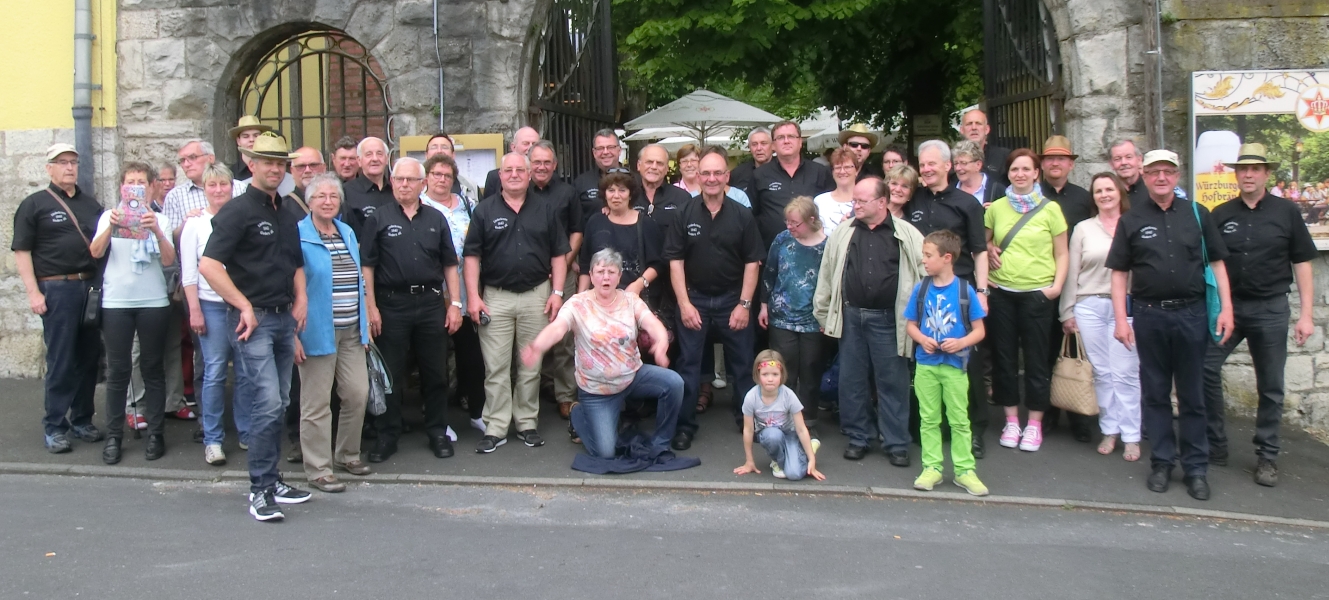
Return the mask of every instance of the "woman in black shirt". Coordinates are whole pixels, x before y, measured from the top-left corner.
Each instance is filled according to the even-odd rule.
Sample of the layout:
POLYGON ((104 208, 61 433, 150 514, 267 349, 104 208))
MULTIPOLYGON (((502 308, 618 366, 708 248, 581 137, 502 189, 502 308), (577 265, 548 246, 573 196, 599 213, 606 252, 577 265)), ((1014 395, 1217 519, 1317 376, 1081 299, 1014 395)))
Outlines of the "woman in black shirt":
POLYGON ((595 253, 606 248, 612 248, 623 256, 623 265, 619 288, 639 295, 650 304, 648 291, 664 269, 664 262, 662 258, 663 234, 658 224, 632 208, 630 200, 633 181, 629 175, 621 173, 611 173, 602 178, 600 184, 600 196, 605 199, 607 211, 592 216, 586 226, 579 260, 582 274, 579 278, 578 291, 589 289, 590 260, 595 253))

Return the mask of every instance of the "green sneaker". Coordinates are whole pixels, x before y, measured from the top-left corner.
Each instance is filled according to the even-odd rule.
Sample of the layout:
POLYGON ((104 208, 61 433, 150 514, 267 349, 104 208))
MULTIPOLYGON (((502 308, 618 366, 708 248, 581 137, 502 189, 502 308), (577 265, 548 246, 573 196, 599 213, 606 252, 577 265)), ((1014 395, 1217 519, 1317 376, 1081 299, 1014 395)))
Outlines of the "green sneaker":
POLYGON ((773 476, 780 479, 786 479, 787 477, 783 470, 777 462, 771 461, 769 465, 773 476))
POLYGON ((818 453, 821 443, 819 439, 814 438, 810 440, 810 444, 814 455, 818 453))
POLYGON ((987 496, 989 492, 988 488, 980 481, 972 469, 955 477, 954 481, 956 485, 964 489, 970 494, 974 496, 987 496))
POLYGON ((936 485, 943 481, 943 475, 938 469, 930 467, 926 467, 918 478, 914 481, 913 487, 918 490, 925 491, 932 491, 936 485))

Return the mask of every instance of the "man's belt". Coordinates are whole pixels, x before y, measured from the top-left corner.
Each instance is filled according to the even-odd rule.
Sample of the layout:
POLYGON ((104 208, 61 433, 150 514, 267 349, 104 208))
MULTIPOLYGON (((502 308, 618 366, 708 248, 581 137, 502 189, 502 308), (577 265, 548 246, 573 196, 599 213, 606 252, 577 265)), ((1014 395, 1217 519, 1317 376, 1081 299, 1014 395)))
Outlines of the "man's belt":
POLYGON ((1173 299, 1161 300, 1150 300, 1138 298, 1134 298, 1133 301, 1144 306, 1166 310, 1175 310, 1185 308, 1202 301, 1202 298, 1173 299))
POLYGON ((83 273, 78 273, 40 277, 37 279, 40 281, 79 281, 92 279, 94 275, 92 272, 81 272, 83 273))
POLYGON ((437 294, 441 294, 442 288, 442 284, 430 284, 428 285, 387 286, 376 288, 380 291, 385 293, 418 295, 428 293, 437 294))

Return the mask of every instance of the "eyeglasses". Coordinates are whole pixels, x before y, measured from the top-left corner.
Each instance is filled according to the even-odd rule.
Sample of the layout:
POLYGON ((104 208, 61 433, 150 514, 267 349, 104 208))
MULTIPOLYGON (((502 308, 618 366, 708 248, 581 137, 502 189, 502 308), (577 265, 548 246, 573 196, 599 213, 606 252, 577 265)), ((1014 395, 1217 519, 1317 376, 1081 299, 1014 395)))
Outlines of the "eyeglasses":
POLYGON ((628 169, 621 167, 614 167, 607 169, 606 174, 630 174, 630 171, 628 169))
POLYGON ((312 170, 320 166, 324 166, 324 163, 320 162, 318 163, 300 164, 292 163, 291 168, 296 171, 312 170))
POLYGON ((621 149, 619 145, 605 145, 603 146, 597 146, 593 147, 593 151, 597 153, 604 152, 617 151, 621 149))
POLYGON ((958 167, 968 167, 972 165, 978 164, 978 161, 972 160, 956 160, 953 164, 958 167))
POLYGON ((791 229, 803 226, 805 222, 786 220, 785 225, 791 229))
POLYGON ((871 149, 873 145, 868 143, 862 142, 851 142, 846 143, 845 145, 851 148, 858 149, 871 149))
POLYGON ((867 200, 853 199, 852 202, 855 205, 866 205, 871 202, 880 200, 884 200, 884 198, 874 198, 867 200))
POLYGON ((428 177, 435 179, 450 179, 454 177, 453 173, 445 172, 430 172, 428 177))
POLYGON ((774 137, 775 141, 787 141, 798 140, 802 138, 797 135, 778 135, 774 137))
POLYGON ((1161 175, 1169 176, 1175 176, 1180 172, 1176 169, 1170 168, 1162 168, 1158 169, 1147 169, 1143 171, 1144 175, 1151 177, 1157 177, 1161 175))
POLYGON ((418 182, 424 179, 420 177, 393 176, 390 180, 394 183, 411 183, 418 182))
POLYGON ((833 171, 856 171, 857 169, 856 165, 849 163, 841 163, 837 164, 833 167, 833 171))
POLYGON ((726 174, 728 170, 721 170, 719 171, 704 171, 698 173, 699 177, 704 178, 717 178, 722 176, 726 174))
POLYGON ((178 158, 178 164, 183 165, 196 162, 201 159, 206 155, 193 154, 185 156, 178 158))

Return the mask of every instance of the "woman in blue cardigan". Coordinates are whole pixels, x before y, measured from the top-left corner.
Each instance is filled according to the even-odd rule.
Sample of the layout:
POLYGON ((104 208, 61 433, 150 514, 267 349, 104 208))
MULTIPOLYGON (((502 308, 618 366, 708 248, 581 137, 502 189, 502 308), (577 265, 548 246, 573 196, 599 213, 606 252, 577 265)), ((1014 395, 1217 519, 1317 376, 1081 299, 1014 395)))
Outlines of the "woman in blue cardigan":
POLYGON ((333 467, 357 475, 367 475, 372 471, 360 458, 360 441, 368 393, 368 379, 365 354, 369 341, 358 241, 352 228, 336 219, 344 198, 341 183, 334 174, 323 174, 311 180, 305 192, 310 214, 297 225, 305 264, 296 274, 296 306, 307 306, 306 325, 297 337, 296 358, 301 377, 300 432, 304 469, 312 486, 324 492, 333 493, 344 491, 346 486, 333 473, 333 467), (332 438, 331 394, 334 376, 341 402, 335 447, 332 438))

